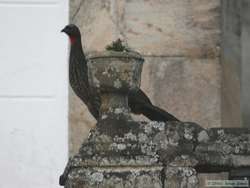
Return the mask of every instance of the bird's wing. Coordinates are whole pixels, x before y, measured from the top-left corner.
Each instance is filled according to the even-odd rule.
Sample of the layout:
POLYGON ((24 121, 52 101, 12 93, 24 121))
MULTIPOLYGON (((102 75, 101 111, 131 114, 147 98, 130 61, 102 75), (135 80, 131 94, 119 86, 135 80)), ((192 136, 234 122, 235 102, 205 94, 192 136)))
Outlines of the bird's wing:
POLYGON ((150 100, 144 92, 140 89, 136 91, 133 91, 129 92, 128 96, 128 100, 132 102, 132 101, 135 102, 133 101, 148 103, 148 104, 152 104, 150 100))
POLYGON ((156 106, 148 104, 142 104, 141 111, 141 113, 149 119, 153 121, 164 121, 162 122, 171 121, 179 121, 176 117, 162 109, 156 106))
POLYGON ((86 100, 87 102, 90 96, 89 91, 89 86, 87 72, 87 66, 83 65, 85 64, 81 62, 82 60, 77 56, 71 56, 70 59, 71 62, 69 66, 69 76, 70 84, 72 88, 78 97, 80 97, 86 105, 86 100))
POLYGON ((129 95, 128 100, 129 106, 132 112, 133 113, 138 114, 142 114, 151 120, 156 121, 179 121, 178 119, 169 113, 160 108, 153 105, 150 100, 142 90, 138 90, 137 92, 130 92, 129 95))

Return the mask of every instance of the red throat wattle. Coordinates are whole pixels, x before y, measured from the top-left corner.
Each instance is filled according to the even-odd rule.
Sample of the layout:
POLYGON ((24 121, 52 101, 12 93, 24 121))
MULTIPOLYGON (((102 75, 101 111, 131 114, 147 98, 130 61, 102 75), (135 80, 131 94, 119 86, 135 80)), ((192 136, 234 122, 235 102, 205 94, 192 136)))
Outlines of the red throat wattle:
POLYGON ((73 45, 76 41, 76 38, 73 36, 68 37, 70 38, 71 45, 72 43, 73 45))

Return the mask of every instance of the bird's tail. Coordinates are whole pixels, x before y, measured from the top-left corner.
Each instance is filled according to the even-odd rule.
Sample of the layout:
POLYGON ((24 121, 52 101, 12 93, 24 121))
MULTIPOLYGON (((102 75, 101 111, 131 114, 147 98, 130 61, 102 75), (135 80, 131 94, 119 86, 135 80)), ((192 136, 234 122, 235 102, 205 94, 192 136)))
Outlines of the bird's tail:
POLYGON ((164 121, 162 122, 171 121, 181 121, 176 118, 176 117, 160 108, 151 104, 144 104, 142 110, 142 112, 141 113, 148 118, 153 121, 164 121))

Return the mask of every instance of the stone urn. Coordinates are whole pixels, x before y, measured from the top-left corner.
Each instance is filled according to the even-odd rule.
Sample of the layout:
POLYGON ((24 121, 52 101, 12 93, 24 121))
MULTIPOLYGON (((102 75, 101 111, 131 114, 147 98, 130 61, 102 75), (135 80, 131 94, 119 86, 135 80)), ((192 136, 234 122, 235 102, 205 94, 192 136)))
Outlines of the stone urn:
POLYGON ((88 54, 88 74, 90 86, 99 92, 101 97, 101 104, 100 115, 101 119, 110 118, 119 118, 122 116, 126 116, 126 118, 129 118, 128 96, 128 92, 132 92, 138 90, 140 86, 142 66, 144 61, 142 57, 137 53, 131 52, 123 52, 107 51, 103 52, 88 54))
POLYGON ((107 51, 103 51, 105 52, 92 53, 87 56, 88 62, 88 74, 89 82, 90 86, 100 94, 101 98, 100 117, 97 126, 101 125, 102 132, 108 131, 108 132, 117 130, 124 131, 128 126, 119 128, 119 125, 121 125, 125 122, 132 121, 130 114, 130 110, 128 104, 128 92, 134 92, 140 88, 141 74, 143 63, 144 60, 140 54, 133 52, 125 52, 107 51))

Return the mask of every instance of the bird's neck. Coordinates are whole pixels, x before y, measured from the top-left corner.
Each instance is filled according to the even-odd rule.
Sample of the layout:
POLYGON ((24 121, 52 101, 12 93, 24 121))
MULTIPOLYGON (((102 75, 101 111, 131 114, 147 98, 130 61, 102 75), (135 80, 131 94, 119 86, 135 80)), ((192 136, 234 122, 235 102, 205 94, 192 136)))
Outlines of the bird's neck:
POLYGON ((83 56, 85 57, 82 47, 81 39, 73 39, 74 40, 72 43, 72 39, 69 40, 71 40, 71 45, 70 54, 73 55, 78 55, 83 56))

